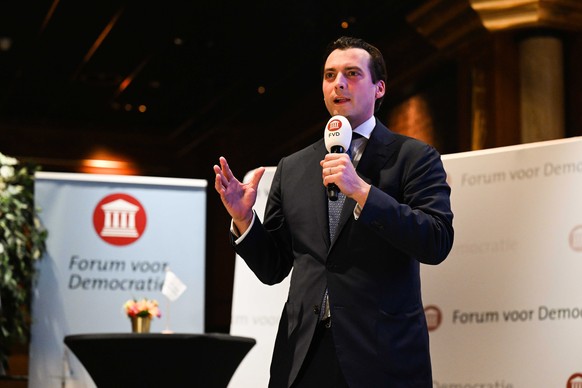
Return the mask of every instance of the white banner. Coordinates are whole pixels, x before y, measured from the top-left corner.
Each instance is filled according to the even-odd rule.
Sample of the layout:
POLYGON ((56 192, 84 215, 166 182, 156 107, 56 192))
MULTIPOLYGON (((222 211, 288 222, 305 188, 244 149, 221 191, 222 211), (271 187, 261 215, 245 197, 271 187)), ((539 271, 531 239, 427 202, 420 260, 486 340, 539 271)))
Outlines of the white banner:
POLYGON ((41 209, 40 217, 49 234, 47 242, 47 254, 38 265, 38 281, 34 291, 32 333, 30 352, 29 383, 30 388, 94 387, 92 380, 76 358, 63 343, 64 336, 72 334, 131 332, 130 321, 121 309, 126 300, 146 298, 158 300, 163 316, 152 321, 152 332, 160 332, 165 329, 183 333, 204 333, 206 197, 206 180, 56 173, 37 173, 35 192, 36 205, 41 209), (165 270, 168 265, 187 287, 180 299, 170 303, 161 293, 165 275, 165 270), (171 322, 166 321, 171 309, 171 322))
POLYGON ((465 387, 581 387, 582 367, 582 210, 582 138, 546 142, 450 155, 443 157, 452 193, 455 233, 454 249, 444 263, 435 267, 424 266, 422 273, 423 294, 426 313, 431 325, 430 333, 434 388, 465 387))
MULTIPOLYGON (((290 276, 277 285, 269 286, 264 284, 259 281, 240 256, 236 255, 233 294, 231 327, 230 334, 254 338, 257 342, 244 359, 231 379, 229 386, 231 388, 267 387, 269 379, 269 368, 279 321, 283 306, 287 298, 290 276)), ((257 199, 254 209, 258 216, 262 221, 269 191, 276 167, 267 167, 258 187, 257 199)), ((248 181, 253 171, 245 175, 244 182, 248 181)))
MULTIPOLYGON (((422 266, 423 299, 430 330, 434 388, 482 388, 555 387, 582 388, 582 242, 582 138, 574 138, 442 156, 452 190, 455 234, 453 250, 445 262, 437 266, 422 266)), ((271 354, 278 322, 288 288, 287 284, 270 287, 261 284, 241 259, 237 256, 231 330, 238 335, 257 338, 257 345, 243 362, 231 384, 231 388, 267 387, 271 354)), ((265 202, 274 169, 262 179, 259 195, 265 202)), ((256 208, 264 209, 263 201, 256 208)))

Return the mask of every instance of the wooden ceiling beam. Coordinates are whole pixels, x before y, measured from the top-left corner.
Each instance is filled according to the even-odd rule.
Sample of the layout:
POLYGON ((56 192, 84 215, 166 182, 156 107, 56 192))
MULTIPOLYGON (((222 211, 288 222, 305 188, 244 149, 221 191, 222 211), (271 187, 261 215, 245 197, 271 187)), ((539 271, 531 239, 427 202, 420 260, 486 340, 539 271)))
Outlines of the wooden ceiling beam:
POLYGON ((582 3, 578 0, 469 0, 470 5, 479 15, 483 24, 488 30, 493 31, 521 28, 540 27, 548 27, 560 29, 578 31, 582 30, 582 3))
POLYGON ((448 49, 454 46, 457 46, 474 37, 485 32, 483 25, 478 15, 467 1, 449 0, 431 0, 426 2, 408 15, 406 18, 407 22, 415 28, 417 32, 423 36, 434 46, 440 50, 448 49))

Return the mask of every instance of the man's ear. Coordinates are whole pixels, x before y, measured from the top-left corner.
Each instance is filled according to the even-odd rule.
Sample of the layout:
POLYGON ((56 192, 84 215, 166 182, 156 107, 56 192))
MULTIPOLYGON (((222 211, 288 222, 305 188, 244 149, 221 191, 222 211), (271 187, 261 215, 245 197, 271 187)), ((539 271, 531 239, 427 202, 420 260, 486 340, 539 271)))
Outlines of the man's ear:
POLYGON ((383 97, 385 93, 385 82, 381 80, 382 81, 378 81, 375 86, 376 87, 376 91, 375 95, 376 99, 383 97))

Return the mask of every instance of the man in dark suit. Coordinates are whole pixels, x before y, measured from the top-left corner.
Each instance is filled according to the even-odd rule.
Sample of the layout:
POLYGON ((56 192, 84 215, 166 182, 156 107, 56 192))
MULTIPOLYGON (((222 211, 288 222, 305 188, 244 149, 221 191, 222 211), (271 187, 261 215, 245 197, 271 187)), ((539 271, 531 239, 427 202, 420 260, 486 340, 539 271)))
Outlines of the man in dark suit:
POLYGON ((244 184, 235 179, 225 157, 213 168, 216 174, 215 187, 232 219, 231 229, 234 248, 263 283, 272 284, 282 281, 293 269, 288 298, 283 310, 272 359, 270 387, 360 387, 365 388, 432 387, 428 334, 421 297, 419 263, 437 264, 444 260, 452 247, 453 233, 450 191, 439 155, 435 149, 417 140, 393 133, 375 118, 374 114, 385 93, 386 72, 383 57, 376 48, 359 39, 343 37, 330 44, 323 69, 322 88, 326 107, 331 115, 342 115, 348 119, 354 132, 363 136, 352 144, 351 154, 328 153, 322 140, 281 160, 273 180, 262 224, 252 210, 263 168, 257 169, 249 182, 244 184), (328 216, 334 213, 329 204, 325 186, 334 182, 345 196, 337 227, 330 229, 328 216))

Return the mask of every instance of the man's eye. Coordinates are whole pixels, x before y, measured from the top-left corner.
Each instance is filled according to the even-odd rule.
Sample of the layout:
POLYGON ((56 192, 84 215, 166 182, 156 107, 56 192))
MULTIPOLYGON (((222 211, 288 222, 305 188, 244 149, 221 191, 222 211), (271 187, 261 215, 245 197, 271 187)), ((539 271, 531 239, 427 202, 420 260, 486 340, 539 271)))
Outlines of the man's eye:
POLYGON ((334 74, 332 73, 325 73, 324 76, 325 79, 330 79, 334 78, 334 74))
POLYGON ((358 72, 354 70, 355 71, 350 71, 348 72, 348 76, 358 76, 359 74, 359 72, 358 72))

